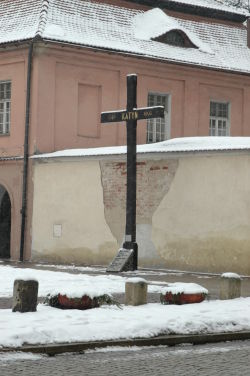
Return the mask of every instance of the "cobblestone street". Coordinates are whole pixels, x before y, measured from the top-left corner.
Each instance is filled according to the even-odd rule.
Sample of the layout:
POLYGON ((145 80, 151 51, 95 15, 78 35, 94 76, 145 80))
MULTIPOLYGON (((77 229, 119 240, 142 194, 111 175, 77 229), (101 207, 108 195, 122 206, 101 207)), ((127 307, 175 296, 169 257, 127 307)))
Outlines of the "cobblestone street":
POLYGON ((241 342, 225 343, 211 345, 193 346, 166 347, 119 349, 115 349, 98 350, 98 352, 87 352, 83 354, 68 354, 55 357, 51 357, 31 355, 29 359, 22 359, 23 354, 10 355, 0 354, 0 375, 4 376, 23 375, 28 376, 41 375, 45 376, 49 375, 58 376, 70 375, 72 376, 84 374, 89 376, 94 375, 131 375, 144 376, 148 375, 155 376, 167 375, 176 376, 212 376, 216 375, 225 376, 248 376, 250 373, 250 341, 241 342))

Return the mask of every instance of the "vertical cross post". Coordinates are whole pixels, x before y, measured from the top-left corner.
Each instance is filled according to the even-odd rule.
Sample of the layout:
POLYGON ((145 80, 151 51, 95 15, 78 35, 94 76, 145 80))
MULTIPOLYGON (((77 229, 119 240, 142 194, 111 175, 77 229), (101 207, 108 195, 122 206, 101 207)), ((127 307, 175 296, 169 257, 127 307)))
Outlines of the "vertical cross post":
POLYGON ((101 123, 120 122, 126 122, 127 132, 127 184, 126 219, 125 240, 123 244, 123 248, 120 249, 117 255, 107 269, 110 272, 115 272, 133 270, 137 270, 138 258, 138 246, 136 242, 136 159, 137 137, 137 120, 160 118, 164 118, 164 107, 160 106, 137 108, 137 74, 132 74, 127 76, 127 106, 126 110, 107 112, 102 112, 101 117, 101 123))
MULTIPOLYGON (((138 247, 136 241, 136 186, 137 188, 136 179, 136 158, 137 136, 137 120, 131 119, 126 121, 127 133, 127 188, 126 211, 126 220, 125 241, 123 245, 124 249, 133 249, 134 251, 133 265, 135 270, 137 269, 138 257, 138 247)), ((137 77, 134 73, 133 75, 127 75, 127 111, 130 112, 137 108, 137 77)))

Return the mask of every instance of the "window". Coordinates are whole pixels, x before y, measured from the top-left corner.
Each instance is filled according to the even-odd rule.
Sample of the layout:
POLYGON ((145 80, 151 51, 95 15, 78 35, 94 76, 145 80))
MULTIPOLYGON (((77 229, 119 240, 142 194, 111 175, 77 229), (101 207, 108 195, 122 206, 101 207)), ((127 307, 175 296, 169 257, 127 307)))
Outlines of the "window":
POLYGON ((165 112, 165 118, 148 119, 147 124, 147 143, 159 142, 167 139, 170 138, 170 128, 169 107, 170 97, 169 95, 149 93, 148 96, 148 105, 149 107, 158 106, 160 105, 164 106, 165 112))
POLYGON ((209 135, 212 136, 228 136, 230 135, 229 122, 229 103, 223 102, 215 102, 211 101, 210 104, 210 118, 209 135))
POLYGON ((195 46, 184 32, 180 30, 171 30, 159 36, 152 39, 152 40, 163 43, 168 44, 175 46, 189 48, 197 48, 197 46, 195 46))
POLYGON ((11 82, 7 81, 5 82, 1 82, 0 80, 0 135, 3 134, 9 134, 10 130, 10 119, 11 99, 11 82))

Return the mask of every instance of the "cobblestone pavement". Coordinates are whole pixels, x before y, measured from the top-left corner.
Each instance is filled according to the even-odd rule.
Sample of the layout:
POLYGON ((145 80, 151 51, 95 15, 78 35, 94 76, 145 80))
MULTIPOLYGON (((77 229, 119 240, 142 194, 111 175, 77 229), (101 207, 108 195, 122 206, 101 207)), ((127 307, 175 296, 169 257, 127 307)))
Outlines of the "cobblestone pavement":
POLYGON ((106 376, 120 375, 139 376, 211 376, 249 376, 250 372, 250 341, 240 342, 226 343, 211 345, 193 346, 163 347, 121 349, 110 348, 96 352, 87 352, 83 354, 69 354, 51 357, 23 354, 0 354, 0 376, 6 376, 22 375, 29 376, 46 376, 50 375, 55 376, 75 376, 82 375, 95 376, 99 375, 106 376))

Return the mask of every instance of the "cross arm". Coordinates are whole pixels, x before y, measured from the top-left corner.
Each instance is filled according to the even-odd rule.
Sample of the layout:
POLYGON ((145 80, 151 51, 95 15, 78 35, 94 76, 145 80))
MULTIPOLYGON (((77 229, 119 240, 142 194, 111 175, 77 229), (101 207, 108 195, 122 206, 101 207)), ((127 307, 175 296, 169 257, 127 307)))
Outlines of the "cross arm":
POLYGON ((155 106, 153 107, 149 107, 133 109, 132 111, 122 110, 121 111, 103 112, 101 114, 101 123, 118 122, 132 120, 139 120, 157 118, 164 118, 164 106, 155 106))

